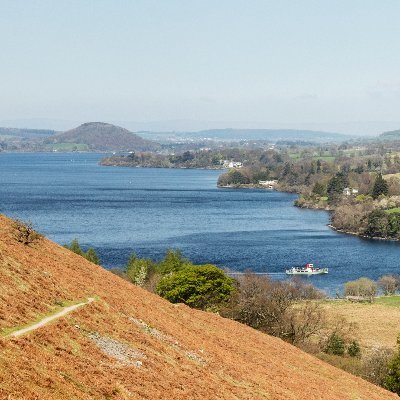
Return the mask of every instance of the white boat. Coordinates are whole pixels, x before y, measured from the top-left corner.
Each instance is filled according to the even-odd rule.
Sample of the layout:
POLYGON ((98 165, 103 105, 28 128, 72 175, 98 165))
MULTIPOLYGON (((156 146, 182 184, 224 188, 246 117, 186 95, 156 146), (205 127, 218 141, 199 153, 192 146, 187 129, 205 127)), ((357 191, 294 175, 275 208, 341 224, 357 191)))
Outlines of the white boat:
POLYGON ((293 267, 285 271, 287 275, 308 275, 327 274, 328 272, 328 268, 320 268, 314 267, 314 265, 310 263, 306 263, 305 267, 293 267))

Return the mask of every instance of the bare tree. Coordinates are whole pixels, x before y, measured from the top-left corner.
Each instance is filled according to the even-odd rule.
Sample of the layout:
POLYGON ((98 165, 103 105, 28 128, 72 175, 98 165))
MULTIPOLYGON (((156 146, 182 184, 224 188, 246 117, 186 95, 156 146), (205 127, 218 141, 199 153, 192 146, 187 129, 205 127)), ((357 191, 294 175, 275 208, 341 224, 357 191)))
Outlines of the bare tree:
POLYGON ((23 245, 28 245, 42 238, 42 235, 35 231, 31 222, 30 221, 26 222, 24 222, 20 220, 15 220, 13 225, 14 231, 14 238, 19 242, 25 244, 23 245))
POLYGON ((325 313, 319 303, 309 300, 323 297, 323 294, 313 287, 297 280, 292 282, 275 282, 266 277, 261 277, 251 273, 247 273, 239 279, 239 291, 228 312, 225 310, 224 314, 261 331, 281 338, 296 345, 301 345, 313 336, 318 334, 325 325, 326 319, 325 313))
POLYGON ((395 294, 395 293, 398 288, 398 282, 395 276, 389 275, 383 275, 378 281, 378 287, 383 291, 384 295, 391 295, 395 294))
POLYGON ((361 297, 367 299, 372 302, 377 293, 377 284, 369 278, 362 277, 354 281, 350 281, 345 283, 344 288, 344 292, 345 296, 352 296, 361 297))
POLYGON ((363 357, 362 360, 362 377, 367 380, 377 385, 383 386, 386 378, 389 372, 389 362, 392 358, 394 354, 393 350, 388 348, 380 347, 370 349, 363 357))

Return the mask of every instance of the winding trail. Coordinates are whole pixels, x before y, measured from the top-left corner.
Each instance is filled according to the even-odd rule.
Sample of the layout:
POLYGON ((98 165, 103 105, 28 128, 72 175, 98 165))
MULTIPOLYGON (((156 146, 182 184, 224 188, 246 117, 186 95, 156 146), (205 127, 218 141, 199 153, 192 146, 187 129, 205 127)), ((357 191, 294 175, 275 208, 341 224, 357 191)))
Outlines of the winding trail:
POLYGON ((69 313, 85 305, 89 304, 95 300, 94 298, 88 298, 87 302, 80 303, 63 308, 62 310, 55 314, 47 317, 36 323, 27 327, 23 328, 13 332, 6 336, 11 337, 17 337, 25 334, 29 332, 40 328, 46 325, 52 321, 64 316, 69 313))

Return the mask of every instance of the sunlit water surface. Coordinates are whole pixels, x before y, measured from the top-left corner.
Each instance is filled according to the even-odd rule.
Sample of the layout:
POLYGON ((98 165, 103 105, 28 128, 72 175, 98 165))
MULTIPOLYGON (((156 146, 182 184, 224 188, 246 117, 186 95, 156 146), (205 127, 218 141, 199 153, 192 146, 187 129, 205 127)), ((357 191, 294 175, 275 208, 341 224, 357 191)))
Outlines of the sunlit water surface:
POLYGON ((250 270, 269 273, 274 279, 285 279, 284 270, 290 266, 312 262, 330 269, 328 275, 309 277, 309 281, 333 295, 342 288, 343 282, 365 276, 375 279, 384 274, 400 272, 399 265, 400 245, 395 242, 367 240, 334 232, 328 226, 329 216, 328 212, 298 209, 292 205, 296 195, 260 190, 217 189, 216 182, 220 171, 100 167, 98 161, 102 154, 1 154, 0 156, 0 212, 9 216, 32 221, 37 229, 60 244, 69 242, 76 237, 83 246, 93 246, 99 254, 105 267, 122 267, 131 253, 135 252, 138 256, 160 259, 168 248, 178 248, 195 263, 211 263, 237 271, 250 270))

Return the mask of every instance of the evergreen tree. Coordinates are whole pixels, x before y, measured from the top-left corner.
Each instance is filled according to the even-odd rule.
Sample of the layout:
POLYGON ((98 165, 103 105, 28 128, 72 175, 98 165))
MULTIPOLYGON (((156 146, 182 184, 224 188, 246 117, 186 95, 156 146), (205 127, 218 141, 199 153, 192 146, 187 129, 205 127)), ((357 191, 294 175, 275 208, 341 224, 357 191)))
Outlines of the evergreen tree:
POLYGON ((348 179, 347 174, 343 173, 344 172, 340 172, 338 173, 337 173, 332 177, 328 183, 327 187, 327 191, 329 199, 329 200, 333 200, 343 193, 343 190, 347 187, 349 183, 348 179))
POLYGON ((317 162, 317 168, 316 172, 319 173, 321 172, 321 166, 322 164, 320 159, 318 159, 317 162))
POLYGON ((318 195, 318 196, 323 197, 325 194, 325 186, 322 184, 318 182, 316 182, 312 190, 312 193, 318 195))
POLYGON ((290 163, 286 163, 283 170, 282 174, 283 176, 287 176, 291 171, 291 165, 290 163))
POLYGON ((352 341, 348 347, 347 352, 351 357, 356 357, 360 356, 361 352, 361 350, 360 346, 356 341, 352 341))
POLYGON ((79 255, 83 256, 85 255, 79 244, 77 239, 73 239, 70 246, 66 245, 64 246, 73 252, 79 255))
POLYGON ((381 195, 387 195, 388 193, 388 185, 385 179, 383 178, 381 173, 379 173, 375 181, 372 191, 372 197, 375 199, 379 197, 381 195))
POLYGON ((307 186, 310 186, 311 182, 311 176, 309 173, 305 178, 304 184, 307 186))
POLYGON ((164 258, 159 264, 160 274, 164 275, 168 274, 172 272, 175 272, 181 269, 185 266, 191 264, 189 260, 184 257, 179 249, 176 250, 168 249, 164 258))
POLYGON ((97 254, 93 248, 89 248, 85 255, 85 258, 89 261, 95 264, 100 265, 100 259, 97 254))
POLYGON ((340 336, 335 333, 333 333, 333 334, 329 336, 328 341, 324 350, 326 353, 340 356, 344 355, 345 350, 345 346, 344 341, 340 336))

